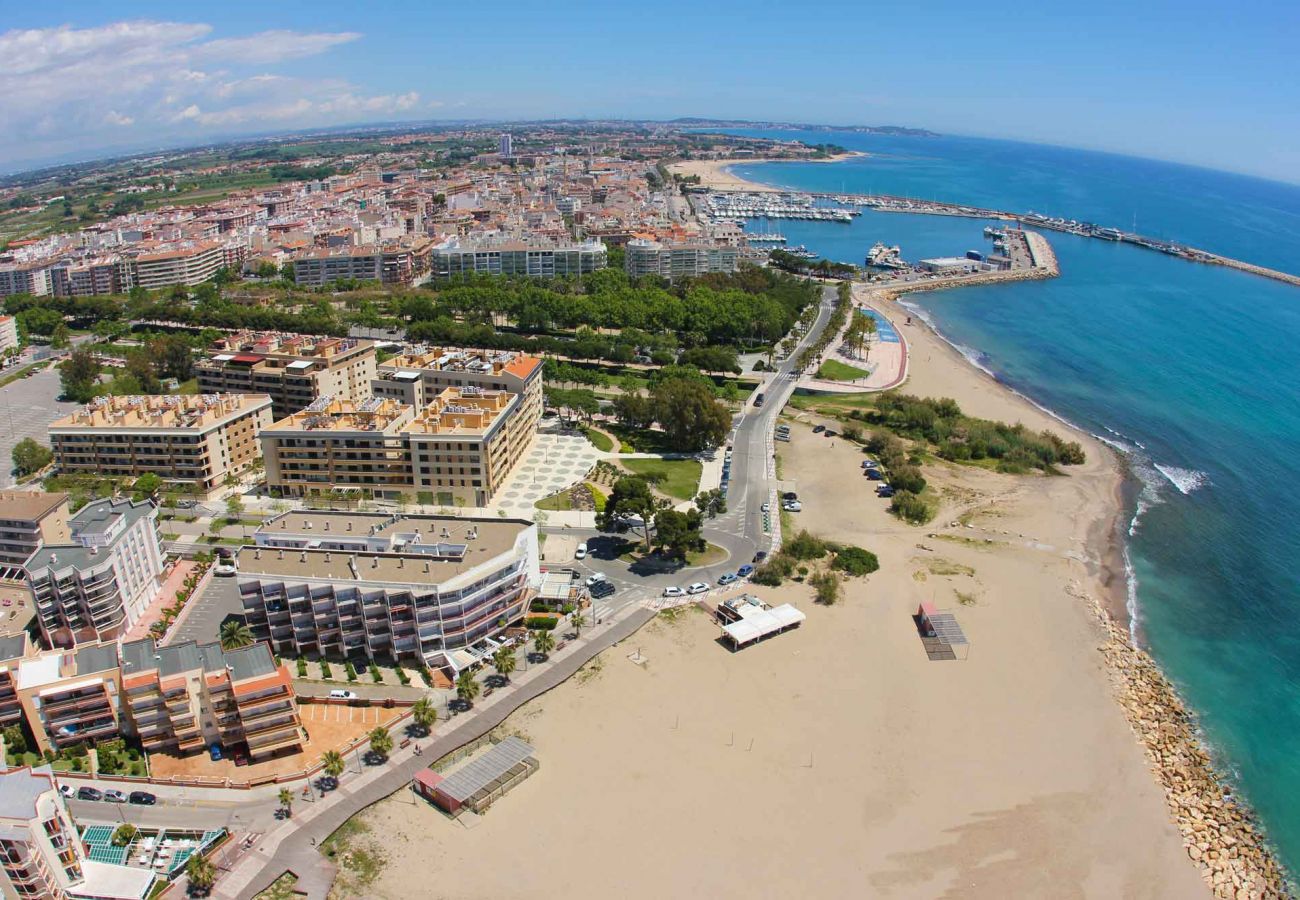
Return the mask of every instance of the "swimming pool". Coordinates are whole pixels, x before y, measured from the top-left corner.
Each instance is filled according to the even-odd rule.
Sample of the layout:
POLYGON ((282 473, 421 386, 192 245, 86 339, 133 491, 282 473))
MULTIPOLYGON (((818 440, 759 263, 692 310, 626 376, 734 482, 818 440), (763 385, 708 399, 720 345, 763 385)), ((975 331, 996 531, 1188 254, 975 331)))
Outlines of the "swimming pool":
POLYGON ((880 342, 885 342, 898 343, 900 340, 898 334, 890 322, 885 317, 873 310, 867 309, 861 309, 859 313, 869 316, 875 320, 877 327, 877 336, 880 342))

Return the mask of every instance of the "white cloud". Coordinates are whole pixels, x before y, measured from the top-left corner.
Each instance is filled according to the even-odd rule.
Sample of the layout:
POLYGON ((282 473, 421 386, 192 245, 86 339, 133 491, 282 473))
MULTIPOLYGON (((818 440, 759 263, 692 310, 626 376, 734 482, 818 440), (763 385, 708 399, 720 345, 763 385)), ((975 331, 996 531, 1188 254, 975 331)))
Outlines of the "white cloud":
POLYGON ((68 26, 0 32, 0 119, 7 125, 0 137, 0 162, 34 158, 131 139, 140 143, 178 142, 226 130, 323 125, 410 114, 423 107, 418 92, 371 94, 342 79, 311 79, 268 71, 281 64, 326 53, 362 38, 355 32, 306 32, 275 30, 215 39, 209 24, 134 20, 87 28, 68 26))

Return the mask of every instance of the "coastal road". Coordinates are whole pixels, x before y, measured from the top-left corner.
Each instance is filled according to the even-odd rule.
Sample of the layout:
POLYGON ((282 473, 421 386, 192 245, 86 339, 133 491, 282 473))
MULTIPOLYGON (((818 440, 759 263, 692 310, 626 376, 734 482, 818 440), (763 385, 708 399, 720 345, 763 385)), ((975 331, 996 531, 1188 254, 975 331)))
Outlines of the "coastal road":
POLYGON ((759 389, 766 396, 762 408, 747 404, 737 418, 730 442, 733 451, 727 513, 705 523, 704 538, 727 552, 727 559, 708 566, 663 573, 636 573, 611 553, 603 553, 604 546, 618 544, 619 538, 591 529, 542 529, 587 540, 590 553, 586 559, 569 564, 586 576, 599 571, 617 587, 617 593, 596 602, 597 617, 659 596, 664 588, 702 581, 714 586, 722 574, 735 571, 742 565, 750 562, 756 550, 771 550, 773 535, 763 530, 762 504, 772 502, 771 521, 775 527, 779 521, 779 504, 772 499, 776 488, 772 438, 776 420, 795 388, 798 374, 796 361, 801 350, 815 342, 827 326, 834 309, 838 285, 824 285, 816 319, 795 350, 759 389))

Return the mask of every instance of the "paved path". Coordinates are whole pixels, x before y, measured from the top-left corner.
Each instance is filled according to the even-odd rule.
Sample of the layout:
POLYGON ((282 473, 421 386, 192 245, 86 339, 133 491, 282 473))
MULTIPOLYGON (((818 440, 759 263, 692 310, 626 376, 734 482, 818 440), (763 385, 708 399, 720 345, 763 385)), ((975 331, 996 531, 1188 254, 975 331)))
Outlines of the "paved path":
POLYGON ((304 809, 297 804, 293 818, 265 837, 260 844, 236 863, 214 891, 214 896, 228 900, 247 900, 266 888, 288 870, 298 876, 297 890, 312 898, 324 900, 334 877, 334 868, 318 851, 316 847, 352 816, 406 786, 421 768, 492 730, 520 706, 564 682, 594 656, 632 635, 656 614, 648 609, 634 608, 618 620, 569 642, 569 652, 552 654, 552 661, 514 678, 514 688, 499 692, 487 701, 479 701, 472 713, 425 744, 421 756, 415 756, 410 748, 394 754, 387 767, 350 779, 346 777, 330 801, 304 809))

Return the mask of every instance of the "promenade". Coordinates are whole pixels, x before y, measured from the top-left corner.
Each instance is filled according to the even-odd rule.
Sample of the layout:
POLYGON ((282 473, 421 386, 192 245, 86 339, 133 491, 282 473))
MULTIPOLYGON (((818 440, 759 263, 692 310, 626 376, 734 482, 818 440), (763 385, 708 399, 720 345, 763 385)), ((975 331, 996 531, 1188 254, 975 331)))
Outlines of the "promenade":
MULTIPOLYGON (((596 655, 626 639, 655 616, 654 612, 638 604, 620 613, 615 620, 590 628, 551 655, 548 661, 512 675, 511 685, 475 702, 472 711, 436 725, 433 734, 394 751, 384 765, 366 767, 359 775, 349 759, 350 767, 340 779, 339 788, 314 803, 295 803, 293 817, 266 835, 228 870, 211 895, 226 900, 248 900, 266 888, 287 871, 298 877, 296 888, 303 896, 324 900, 333 880, 335 868, 316 848, 353 815, 408 785, 417 771, 494 729, 520 706, 564 682, 596 655), (414 754, 418 742, 422 755, 414 754)), ((402 731, 394 733, 395 745, 400 745, 407 735, 402 731)))

